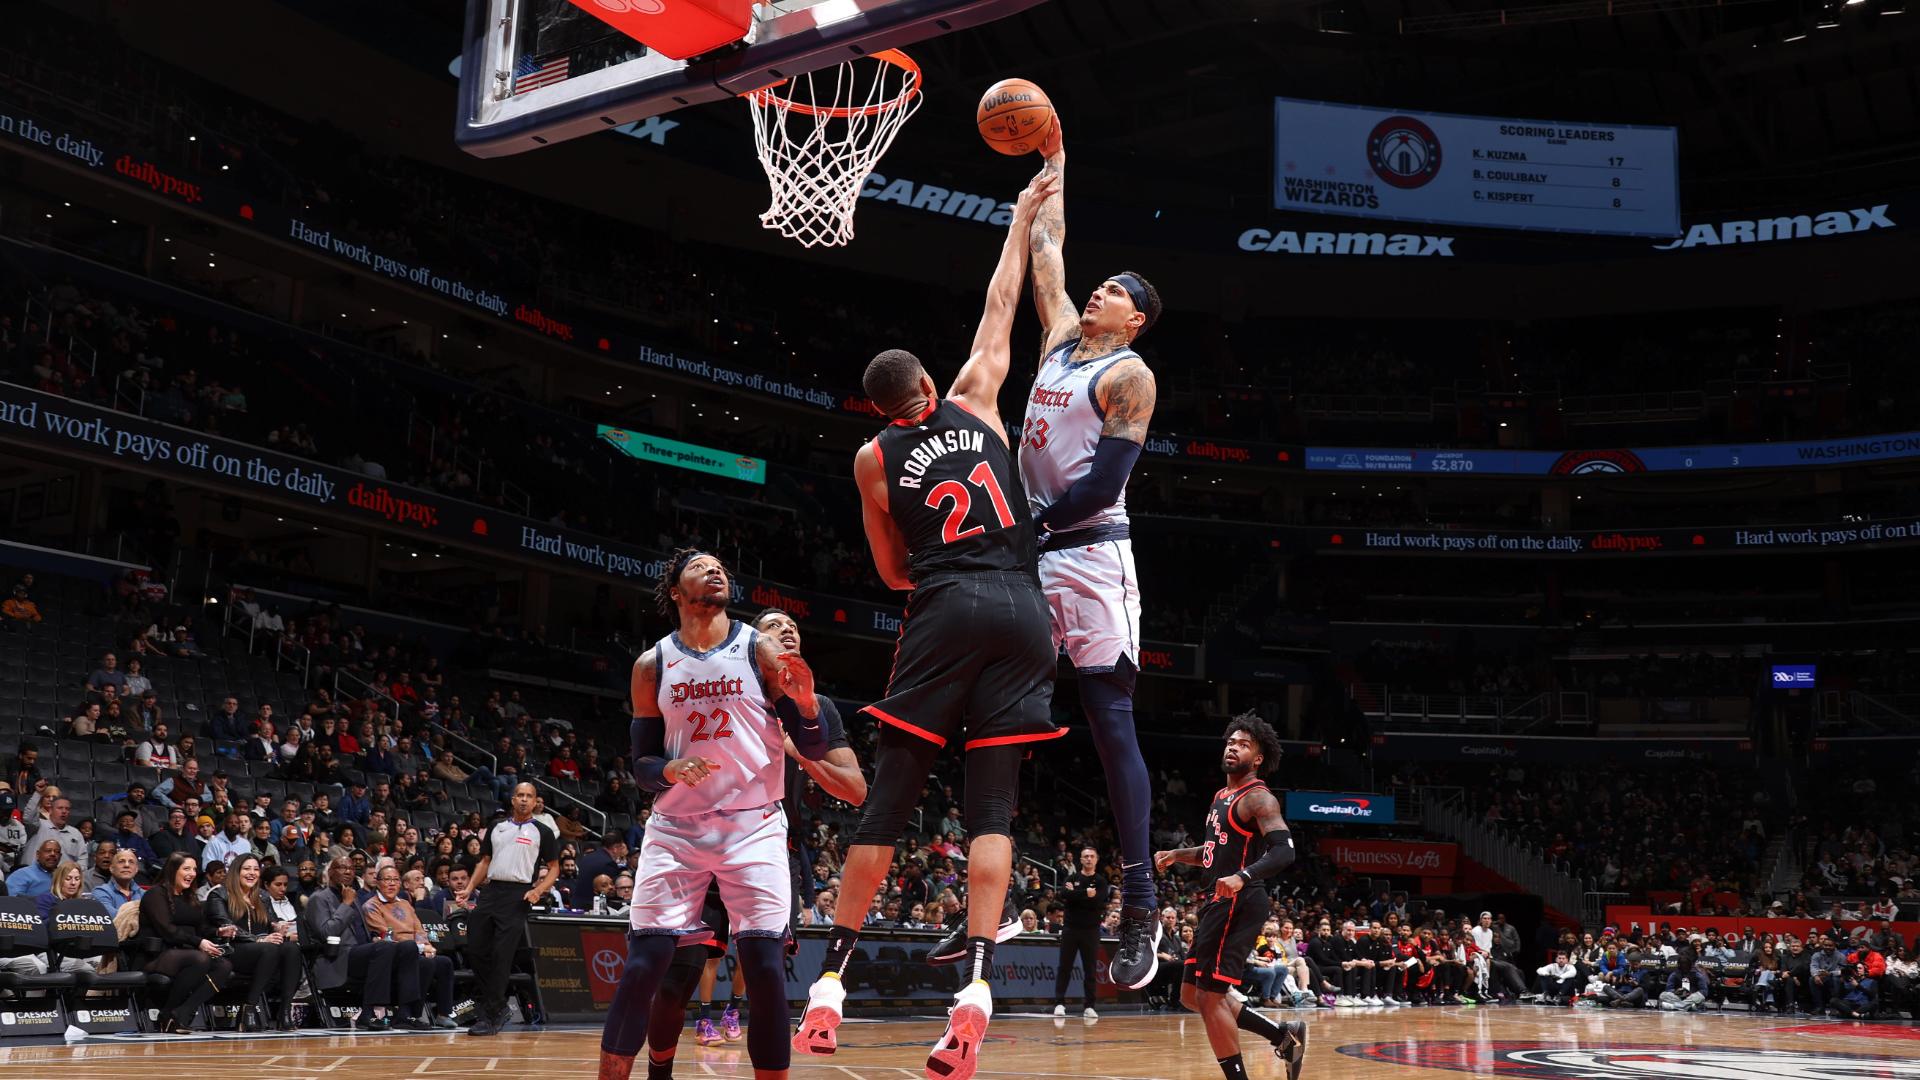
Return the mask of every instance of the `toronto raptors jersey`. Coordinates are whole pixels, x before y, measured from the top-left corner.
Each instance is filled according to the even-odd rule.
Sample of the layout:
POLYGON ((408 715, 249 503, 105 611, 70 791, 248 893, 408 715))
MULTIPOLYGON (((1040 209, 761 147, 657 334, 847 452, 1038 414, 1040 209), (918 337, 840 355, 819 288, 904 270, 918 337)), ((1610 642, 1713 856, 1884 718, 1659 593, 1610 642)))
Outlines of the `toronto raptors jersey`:
MULTIPOLYGON (((1073 365, 1067 362, 1078 342, 1076 338, 1057 347, 1042 362, 1030 394, 1019 447, 1019 471, 1034 514, 1057 502, 1075 482, 1088 473, 1105 418, 1098 405, 1096 395, 1101 377, 1122 360, 1139 358, 1129 347, 1073 365)), ((1124 487, 1116 502, 1077 522, 1052 521, 1045 524, 1054 533, 1127 523, 1124 487)))
POLYGON ((945 399, 914 420, 896 420, 872 440, 886 478, 890 515, 901 532, 908 548, 910 577, 916 582, 934 572, 1032 571, 1036 561, 1033 527, 1010 449, 1000 434, 957 402, 945 399))
POLYGON ((780 801, 784 793, 784 732, 768 701, 755 658, 757 632, 738 620, 730 622, 727 638, 704 654, 686 649, 675 632, 660 639, 656 647, 659 707, 665 722, 665 756, 670 759, 698 756, 721 763, 706 780, 696 785, 675 784, 654 798, 654 811, 671 817, 766 806, 780 801))
POLYGON ((1204 884, 1210 886, 1220 878, 1237 873, 1265 853, 1266 839, 1234 818, 1233 808, 1244 795, 1257 788, 1265 788, 1265 782, 1255 779, 1234 788, 1223 788, 1217 793, 1207 816, 1202 865, 1204 884))

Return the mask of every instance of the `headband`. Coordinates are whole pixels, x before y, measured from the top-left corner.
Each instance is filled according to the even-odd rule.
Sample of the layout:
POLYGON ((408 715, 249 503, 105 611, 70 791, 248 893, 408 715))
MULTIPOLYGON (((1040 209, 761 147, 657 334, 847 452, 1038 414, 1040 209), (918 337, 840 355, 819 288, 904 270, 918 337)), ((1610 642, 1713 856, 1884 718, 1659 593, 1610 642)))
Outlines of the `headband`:
POLYGON ((1137 310, 1145 315, 1147 321, 1142 327, 1140 333, 1144 333, 1154 322, 1154 314, 1149 308, 1148 294, 1145 283, 1135 275, 1129 272, 1124 272, 1115 276, 1111 279, 1121 286, 1128 294, 1137 310))
POLYGON ((675 582, 693 560, 702 556, 714 557, 703 551, 695 550, 689 550, 676 559, 671 568, 670 581, 675 582))

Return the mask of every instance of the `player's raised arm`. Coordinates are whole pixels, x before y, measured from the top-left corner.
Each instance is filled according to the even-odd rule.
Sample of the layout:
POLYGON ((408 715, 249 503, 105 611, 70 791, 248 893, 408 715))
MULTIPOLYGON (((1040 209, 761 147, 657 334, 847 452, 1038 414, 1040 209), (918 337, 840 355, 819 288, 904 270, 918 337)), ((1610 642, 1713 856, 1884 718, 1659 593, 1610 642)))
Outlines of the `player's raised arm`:
POLYGON ((1065 153, 1059 120, 1056 116, 1053 136, 1043 150, 1047 170, 1056 175, 1055 197, 1040 208, 1029 231, 1029 248, 1032 264, 1032 289, 1035 306, 1043 328, 1042 357, 1079 332, 1079 311, 1070 298, 1065 286, 1064 253, 1065 224, 1064 213, 1064 183, 1065 153))
POLYGON ((756 638, 755 661, 771 696, 774 711, 780 720, 787 737, 803 759, 818 761, 828 752, 828 738, 820 717, 820 705, 814 689, 814 678, 810 668, 798 652, 787 651, 772 638, 763 635, 756 638))
POLYGON ((1039 208, 1049 202, 1057 186, 1057 175, 1043 169, 1019 195, 1003 247, 988 287, 985 305, 968 358, 949 389, 947 397, 964 401, 977 414, 998 415, 998 396, 1010 366, 1010 333, 1027 267, 1027 237, 1039 208))
POLYGON ((911 590, 913 585, 909 572, 909 560, 905 539, 889 512, 885 473, 875 442, 869 440, 856 454, 854 474, 861 497, 863 525, 878 573, 887 587, 898 590, 911 590))

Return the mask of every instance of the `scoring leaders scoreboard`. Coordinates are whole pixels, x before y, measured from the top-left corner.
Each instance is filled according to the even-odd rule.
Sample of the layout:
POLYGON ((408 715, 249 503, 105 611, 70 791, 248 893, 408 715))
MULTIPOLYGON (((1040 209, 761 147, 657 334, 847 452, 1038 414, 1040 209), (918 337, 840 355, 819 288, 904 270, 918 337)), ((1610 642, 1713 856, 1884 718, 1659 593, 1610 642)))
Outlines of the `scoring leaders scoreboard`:
POLYGON ((1671 238, 1681 233, 1677 177, 1677 134, 1675 128, 1494 118, 1380 109, 1343 104, 1275 98, 1275 206, 1282 210, 1497 228, 1671 238))

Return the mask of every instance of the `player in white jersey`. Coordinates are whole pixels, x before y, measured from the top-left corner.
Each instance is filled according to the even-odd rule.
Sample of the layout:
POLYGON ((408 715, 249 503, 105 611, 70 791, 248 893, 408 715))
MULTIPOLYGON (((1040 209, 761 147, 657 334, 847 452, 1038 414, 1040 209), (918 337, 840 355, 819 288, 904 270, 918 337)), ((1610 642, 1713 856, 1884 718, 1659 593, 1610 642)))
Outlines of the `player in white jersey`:
MULTIPOLYGON (((789 929, 792 884, 786 849, 784 740, 789 736, 802 757, 819 761, 829 750, 809 667, 798 655, 726 614, 732 582, 718 557, 685 548, 671 556, 656 590, 662 609, 678 615, 679 627, 636 660, 631 678, 633 766, 640 787, 657 793, 642 845, 631 912, 628 959, 603 1032, 599 1080, 627 1080, 647 1033, 653 999, 679 944, 690 944, 712 933, 700 915, 710 881, 718 882, 754 1017, 786 1016, 783 945, 789 929)), ((787 1024, 752 1023, 747 1042, 756 1080, 785 1080, 790 1058, 787 1024)))
MULTIPOLYGON (((1078 674, 1079 691, 1112 797, 1123 862, 1121 940, 1109 969, 1114 983, 1138 990, 1155 977, 1160 924, 1152 875, 1149 818, 1153 792, 1135 733, 1132 701, 1139 663, 1141 606, 1125 506, 1125 484, 1145 441, 1156 398, 1155 376, 1132 346, 1158 319, 1162 301, 1139 273, 1124 271, 1104 280, 1081 309, 1073 305, 1064 286, 1064 196, 1043 203, 1029 233, 1034 301, 1045 333, 1041 361, 1028 402, 1019 451, 1020 472, 1040 537, 1039 572, 1050 610, 1055 643, 1066 651, 1078 674)), ((1065 152, 1057 133, 1043 152, 1063 192, 1065 152)))

